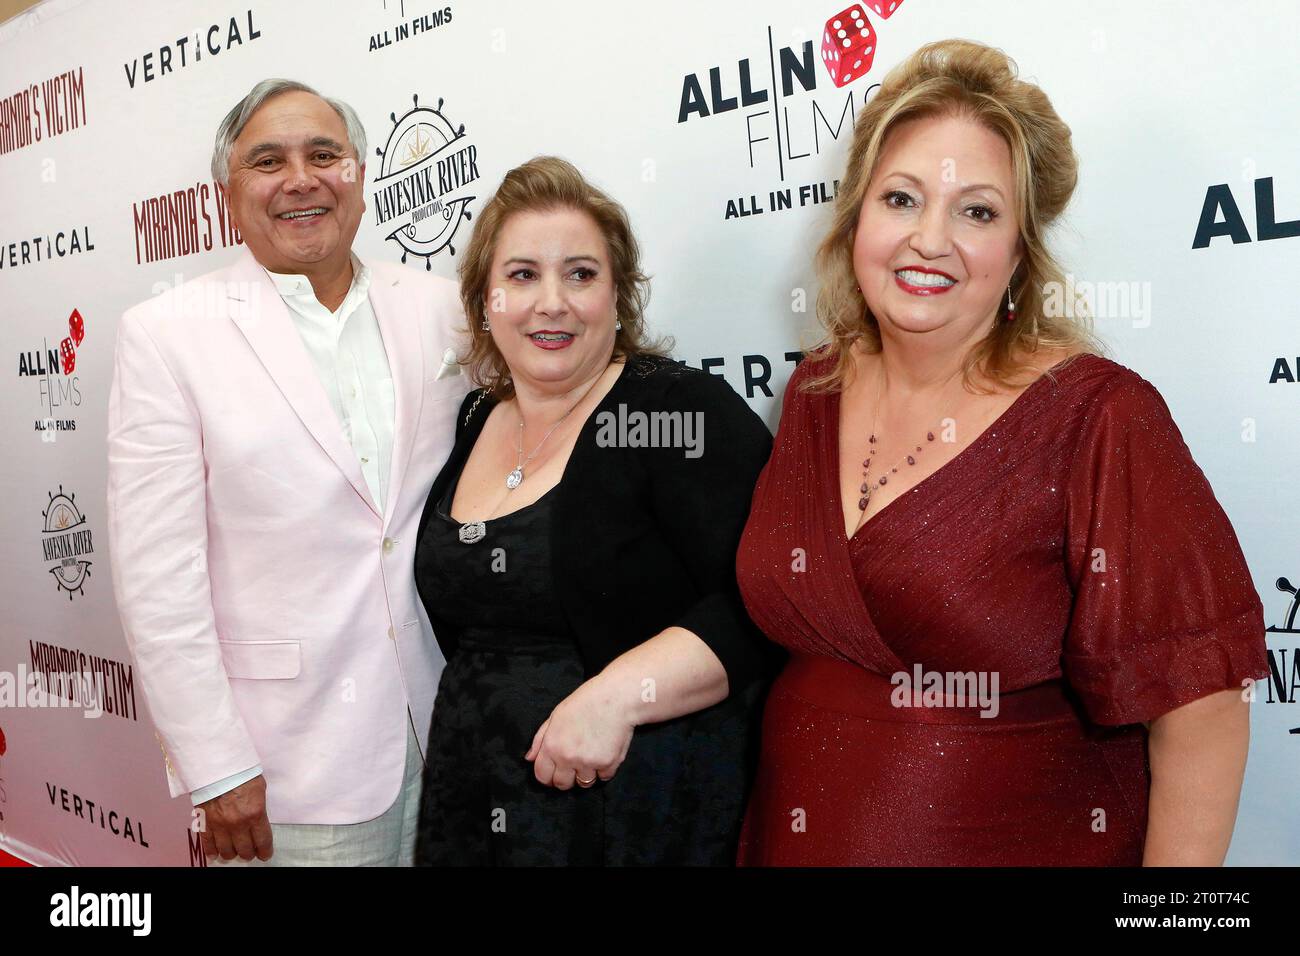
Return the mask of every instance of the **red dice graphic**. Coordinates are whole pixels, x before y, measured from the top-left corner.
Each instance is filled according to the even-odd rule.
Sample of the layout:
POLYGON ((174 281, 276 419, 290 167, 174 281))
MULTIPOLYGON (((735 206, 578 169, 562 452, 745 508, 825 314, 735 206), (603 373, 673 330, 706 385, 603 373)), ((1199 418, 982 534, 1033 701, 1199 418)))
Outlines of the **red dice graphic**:
POLYGON ((61 370, 62 374, 69 374, 73 372, 75 368, 75 349, 71 338, 63 338, 60 349, 61 357, 61 370))
POLYGON ((866 18, 863 4, 855 4, 827 21, 824 29, 822 51, 824 64, 834 84, 839 88, 870 71, 876 44, 876 33, 866 18))
POLYGON ((79 310, 74 309, 69 319, 69 328, 71 337, 75 346, 80 346, 84 338, 84 322, 79 310))
POLYGON ((883 19, 888 19, 897 9, 902 4, 903 0, 872 0, 865 5, 883 19))

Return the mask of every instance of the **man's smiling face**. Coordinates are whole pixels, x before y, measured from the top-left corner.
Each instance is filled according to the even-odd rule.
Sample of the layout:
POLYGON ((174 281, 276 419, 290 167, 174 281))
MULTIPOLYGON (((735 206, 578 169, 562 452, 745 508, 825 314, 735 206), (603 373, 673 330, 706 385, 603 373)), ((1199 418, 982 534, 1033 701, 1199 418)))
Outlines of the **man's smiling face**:
POLYGON ((298 90, 275 95, 259 106, 234 143, 230 163, 229 193, 233 218, 252 254, 263 267, 278 273, 307 273, 321 269, 345 268, 365 206, 363 191, 364 168, 350 143, 343 120, 321 97, 298 90))

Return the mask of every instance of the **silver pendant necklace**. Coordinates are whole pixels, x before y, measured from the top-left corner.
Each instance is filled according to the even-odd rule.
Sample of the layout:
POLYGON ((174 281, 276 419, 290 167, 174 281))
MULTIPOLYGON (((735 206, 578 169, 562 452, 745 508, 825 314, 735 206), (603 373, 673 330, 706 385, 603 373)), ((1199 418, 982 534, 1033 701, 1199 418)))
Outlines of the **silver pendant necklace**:
POLYGON ((525 425, 521 415, 519 423, 517 446, 517 465, 506 477, 505 484, 509 491, 515 490, 523 483, 525 467, 534 459, 550 436, 568 416, 573 411, 572 407, 554 423, 531 453, 524 460, 522 443, 525 425))
MULTIPOLYGON (((517 464, 505 478, 505 484, 508 492, 512 492, 521 485, 525 477, 525 469, 537 455, 551 435, 587 397, 604 376, 603 371, 575 403, 553 424, 532 452, 524 459, 522 443, 525 425, 521 412, 517 440, 517 464)), ((476 543, 484 538, 486 533, 485 520, 462 523, 458 532, 459 540, 466 544, 476 543)))

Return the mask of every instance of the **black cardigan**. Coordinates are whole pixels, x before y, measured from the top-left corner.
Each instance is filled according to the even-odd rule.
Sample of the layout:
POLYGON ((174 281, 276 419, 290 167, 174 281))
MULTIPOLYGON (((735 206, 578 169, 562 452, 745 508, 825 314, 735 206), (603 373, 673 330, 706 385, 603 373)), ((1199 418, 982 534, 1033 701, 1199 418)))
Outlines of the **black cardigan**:
MULTIPOLYGON (((615 383, 584 424, 556 491, 551 547, 555 591, 576 638, 588 678, 618 656, 674 624, 692 631, 713 650, 727 672, 732 692, 767 674, 771 650, 744 610, 736 581, 735 558, 757 478, 771 452, 772 438, 763 422, 723 379, 668 359, 631 358, 615 383), (597 440, 602 411, 619 414, 621 405, 628 411, 703 413, 703 448, 698 458, 687 458, 683 448, 601 447, 597 440)), ((470 392, 459 410, 454 450, 433 485, 419 524, 415 561, 417 585, 444 655, 450 659, 458 647, 459 629, 438 618, 438 594, 427 593, 419 572, 424 529, 451 482, 460 473, 496 399, 489 394, 470 412, 482 389, 470 392)))

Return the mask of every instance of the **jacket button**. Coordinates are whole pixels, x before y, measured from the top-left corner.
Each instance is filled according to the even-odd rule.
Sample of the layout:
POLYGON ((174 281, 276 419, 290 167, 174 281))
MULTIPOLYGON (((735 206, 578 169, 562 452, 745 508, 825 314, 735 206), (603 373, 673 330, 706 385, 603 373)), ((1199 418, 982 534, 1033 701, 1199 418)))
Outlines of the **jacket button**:
POLYGON ((388 554, 392 553, 395 544, 394 540, 386 536, 383 541, 382 548, 384 553, 388 554))
POLYGON ((395 633, 394 629, 391 625, 387 632, 389 639, 395 639, 395 633))

